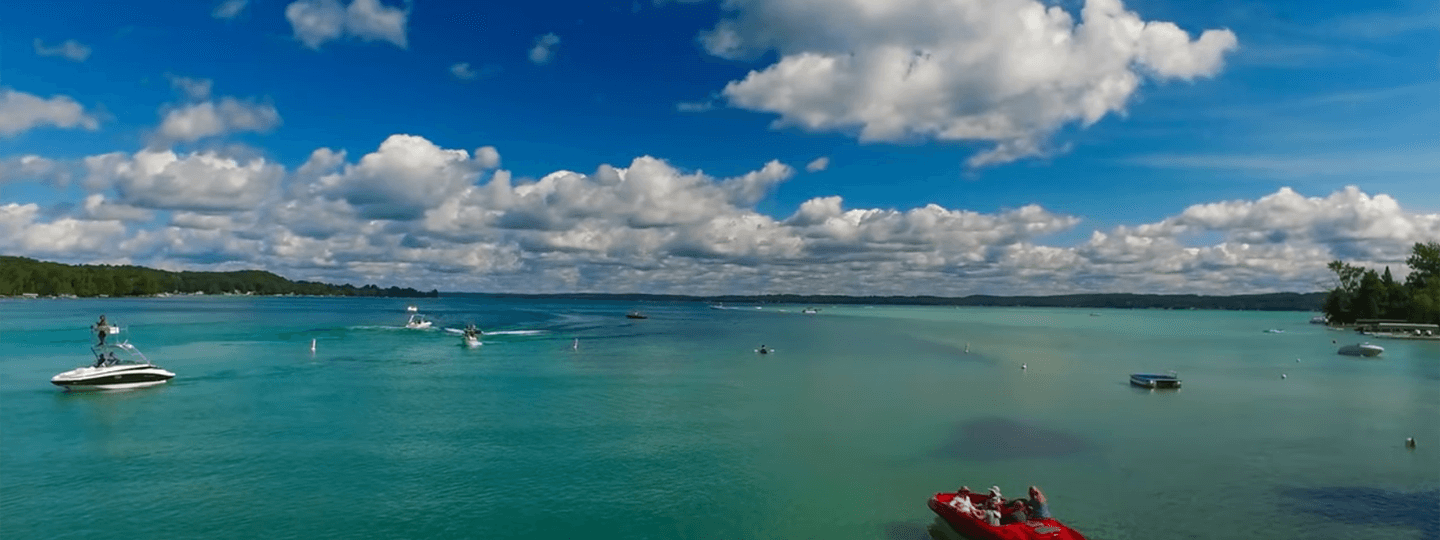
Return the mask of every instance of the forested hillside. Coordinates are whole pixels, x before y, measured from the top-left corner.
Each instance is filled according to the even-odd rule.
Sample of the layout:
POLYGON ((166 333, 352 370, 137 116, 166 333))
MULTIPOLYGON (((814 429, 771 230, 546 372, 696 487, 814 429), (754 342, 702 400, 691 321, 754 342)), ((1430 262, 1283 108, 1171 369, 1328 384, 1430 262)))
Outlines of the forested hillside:
POLYGON ((340 285, 303 281, 292 281, 272 273, 258 270, 223 272, 174 272, 134 266, 88 265, 69 265, 20 257, 0 256, 0 296, 13 296, 30 293, 46 296, 73 295, 82 297, 105 296, 144 296, 164 293, 181 294, 191 293, 280 295, 285 294, 333 296, 421 297, 438 297, 438 291, 422 292, 410 288, 340 285))

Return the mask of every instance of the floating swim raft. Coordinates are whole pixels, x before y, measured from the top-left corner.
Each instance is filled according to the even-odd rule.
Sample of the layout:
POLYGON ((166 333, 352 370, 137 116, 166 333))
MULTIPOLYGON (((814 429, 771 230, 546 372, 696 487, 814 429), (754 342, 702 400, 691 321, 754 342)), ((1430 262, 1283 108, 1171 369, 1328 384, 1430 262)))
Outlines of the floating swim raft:
POLYGON ((1181 388, 1181 380, 1175 374, 1158 374, 1136 373, 1130 375, 1130 380, 1132 385, 1153 389, 1168 388, 1181 388))

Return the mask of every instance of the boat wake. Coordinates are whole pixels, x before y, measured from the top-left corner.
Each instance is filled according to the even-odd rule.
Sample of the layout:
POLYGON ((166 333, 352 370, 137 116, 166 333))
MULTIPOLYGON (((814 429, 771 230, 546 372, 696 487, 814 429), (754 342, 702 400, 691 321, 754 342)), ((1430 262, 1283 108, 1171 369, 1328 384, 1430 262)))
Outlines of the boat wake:
POLYGON ((499 331, 486 331, 485 335, 543 335, 549 333, 548 331, 544 330, 501 330, 499 331))

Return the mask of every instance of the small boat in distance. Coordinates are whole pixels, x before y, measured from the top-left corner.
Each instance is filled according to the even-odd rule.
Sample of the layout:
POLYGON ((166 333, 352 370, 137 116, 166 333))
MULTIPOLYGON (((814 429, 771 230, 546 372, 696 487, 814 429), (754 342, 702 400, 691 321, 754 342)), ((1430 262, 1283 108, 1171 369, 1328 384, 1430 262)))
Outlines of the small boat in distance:
POLYGON ((628 313, 627 312, 626 317, 630 319, 647 319, 647 316, 638 311, 632 311, 628 313))
POLYGON ((412 313, 418 312, 418 307, 415 305, 409 305, 406 307, 406 311, 412 313))
POLYGON ((475 325, 471 324, 466 327, 462 336, 462 344, 467 347, 474 348, 482 345, 481 339, 482 333, 475 325))
POLYGON ((1136 373, 1130 375, 1130 380, 1132 385, 1153 389, 1168 388, 1181 388, 1181 382, 1177 375, 1172 372, 1171 374, 1156 374, 1136 373))
POLYGON ((807 308, 802 311, 803 314, 816 314, 820 311, 819 310, 818 308, 812 308, 807 308))
POLYGON ((1338 354, 1352 356, 1374 357, 1379 355, 1384 352, 1384 348, 1380 346, 1372 344, 1368 342, 1364 342, 1340 347, 1337 351, 1338 354))
POLYGON ((174 377, 174 373, 153 364, 135 347, 128 342, 107 342, 99 337, 118 333, 118 326, 100 324, 95 327, 97 338, 91 349, 95 359, 93 364, 76 368, 56 375, 51 379, 51 383, 70 391, 95 390, 113 390, 137 388, 162 384, 174 377), (116 351, 126 353, 124 358, 117 356, 116 351))
POLYGON ((431 321, 425 319, 423 315, 416 314, 410 316, 404 327, 408 329, 427 329, 431 327, 432 323, 431 321))
POLYGON ((1267 333, 1276 334, 1281 334, 1285 332, 1283 329, 1277 329, 1271 328, 1273 329, 1268 329, 1263 332, 1267 333))
POLYGON ((1308 321, 1312 324, 1327 324, 1328 320, 1326 316, 1322 315, 1313 317, 1308 321))

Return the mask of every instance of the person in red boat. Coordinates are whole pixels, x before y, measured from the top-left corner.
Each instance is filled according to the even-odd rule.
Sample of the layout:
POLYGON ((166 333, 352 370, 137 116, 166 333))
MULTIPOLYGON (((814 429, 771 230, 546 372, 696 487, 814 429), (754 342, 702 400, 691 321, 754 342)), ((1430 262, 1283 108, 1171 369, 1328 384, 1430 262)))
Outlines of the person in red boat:
POLYGON ((950 505, 960 512, 963 515, 969 515, 977 519, 983 519, 983 512, 973 502, 969 497, 971 493, 968 486, 962 486, 950 502, 950 505))
POLYGON ((1029 516, 1035 519, 1046 519, 1053 518, 1049 509, 1047 499, 1037 486, 1029 486, 1029 498, 1026 502, 1029 516))
POLYGON ((1000 526, 1002 521, 1001 502, 1002 499, 997 491, 991 490, 992 497, 988 499, 984 502, 983 520, 990 525, 995 526, 1000 526))

